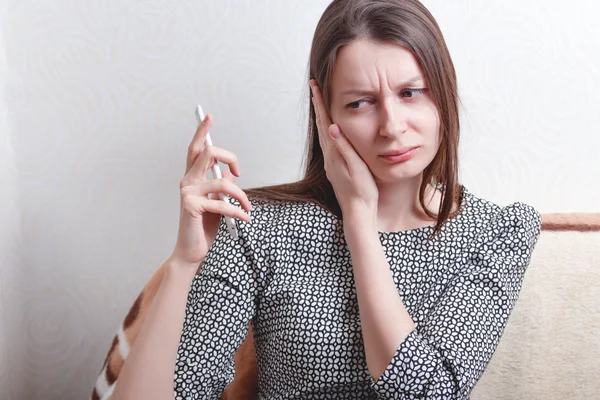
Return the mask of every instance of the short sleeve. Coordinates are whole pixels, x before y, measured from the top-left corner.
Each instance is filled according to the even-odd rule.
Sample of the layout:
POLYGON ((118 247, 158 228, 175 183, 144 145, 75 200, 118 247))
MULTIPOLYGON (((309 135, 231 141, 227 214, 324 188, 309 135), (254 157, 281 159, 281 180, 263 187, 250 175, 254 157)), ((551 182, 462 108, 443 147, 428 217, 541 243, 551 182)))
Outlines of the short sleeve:
POLYGON ((176 399, 217 399, 234 377, 234 354, 247 335, 249 322, 255 314, 256 286, 253 246, 248 234, 249 224, 238 222, 239 238, 233 240, 228 231, 224 219, 222 217, 216 238, 205 258, 199 273, 193 280, 189 295, 175 369, 175 379, 174 386, 176 399))
POLYGON ((541 216, 534 208, 521 203, 515 203, 499 210, 481 231, 472 245, 463 269, 450 283, 441 297, 430 313, 400 345, 387 368, 380 378, 371 384, 381 398, 390 399, 433 399, 438 400, 467 399, 486 368, 498 344, 519 295, 526 270, 541 230, 541 216))

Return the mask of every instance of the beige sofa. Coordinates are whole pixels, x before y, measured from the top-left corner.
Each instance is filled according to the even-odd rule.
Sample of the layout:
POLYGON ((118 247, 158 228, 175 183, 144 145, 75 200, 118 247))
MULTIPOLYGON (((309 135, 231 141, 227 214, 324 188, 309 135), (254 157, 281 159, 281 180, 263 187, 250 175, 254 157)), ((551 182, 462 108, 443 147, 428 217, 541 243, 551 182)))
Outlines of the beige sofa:
POLYGON ((526 274, 520 297, 510 317, 502 339, 487 369, 472 393, 471 400, 528 399, 553 400, 600 399, 600 214, 544 214, 543 219, 543 230, 526 274))

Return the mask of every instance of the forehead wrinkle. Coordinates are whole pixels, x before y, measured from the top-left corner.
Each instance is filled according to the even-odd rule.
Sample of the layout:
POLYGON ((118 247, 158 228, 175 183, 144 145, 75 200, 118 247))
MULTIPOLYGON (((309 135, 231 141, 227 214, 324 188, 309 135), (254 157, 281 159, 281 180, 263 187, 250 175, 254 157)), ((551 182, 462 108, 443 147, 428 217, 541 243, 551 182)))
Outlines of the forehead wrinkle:
POLYGON ((333 82, 338 81, 337 85, 332 84, 332 90, 334 86, 338 95, 345 93, 349 90, 373 93, 383 92, 386 86, 393 91, 398 90, 409 81, 416 77, 422 78, 420 83, 425 84, 425 78, 419 66, 415 64, 414 55, 408 51, 397 53, 394 48, 391 52, 389 46, 374 48, 370 45, 365 51, 364 42, 350 48, 346 47, 340 51, 344 54, 337 58, 333 82))
POLYGON ((383 91, 385 85, 389 90, 394 91, 417 84, 422 85, 426 82, 423 76, 420 72, 403 78, 396 79, 396 77, 388 78, 388 74, 378 72, 374 75, 376 79, 372 79, 367 73, 364 82, 359 79, 347 78, 340 82, 340 94, 343 95, 354 93, 371 93, 383 91), (376 85, 372 85, 374 81, 376 85))

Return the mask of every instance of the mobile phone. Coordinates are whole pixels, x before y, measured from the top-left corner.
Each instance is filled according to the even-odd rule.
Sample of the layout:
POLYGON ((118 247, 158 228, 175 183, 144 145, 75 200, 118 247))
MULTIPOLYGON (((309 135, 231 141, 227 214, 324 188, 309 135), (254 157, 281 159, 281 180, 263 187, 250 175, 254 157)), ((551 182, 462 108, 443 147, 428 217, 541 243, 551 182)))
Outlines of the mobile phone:
MULTIPOLYGON (((228 216, 224 216, 228 230, 233 239, 238 239, 238 234, 237 227, 234 219, 228 216)), ((218 162, 214 162, 216 163, 211 167, 211 171, 213 179, 222 179, 222 174, 218 162)), ((198 125, 204 120, 205 116, 201 106, 197 105, 195 112, 198 125)), ((229 197, 222 193, 218 193, 219 198, 223 201, 229 203, 229 197)), ((213 145, 210 133, 207 133, 206 138, 206 145, 213 145)))

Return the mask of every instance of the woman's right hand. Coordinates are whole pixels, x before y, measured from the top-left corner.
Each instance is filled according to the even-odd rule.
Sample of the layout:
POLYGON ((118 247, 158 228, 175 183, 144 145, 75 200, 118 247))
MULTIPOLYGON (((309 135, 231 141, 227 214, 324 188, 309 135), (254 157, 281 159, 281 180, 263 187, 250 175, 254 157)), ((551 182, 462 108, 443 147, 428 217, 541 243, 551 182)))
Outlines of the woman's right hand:
POLYGON ((180 183, 180 217, 178 235, 175 248, 169 259, 175 263, 197 269, 199 264, 203 260, 216 237, 221 217, 223 215, 249 222, 251 217, 240 208, 218 199, 218 193, 223 193, 231 197, 236 198, 245 210, 250 211, 252 207, 247 195, 234 182, 235 176, 240 177, 240 169, 236 155, 226 150, 211 146, 207 146, 203 149, 207 133, 212 125, 212 115, 208 114, 199 126, 188 148, 186 167, 186 172, 180 183), (206 180, 206 174, 217 161, 227 164, 230 168, 222 171, 223 178, 216 180, 206 180))

